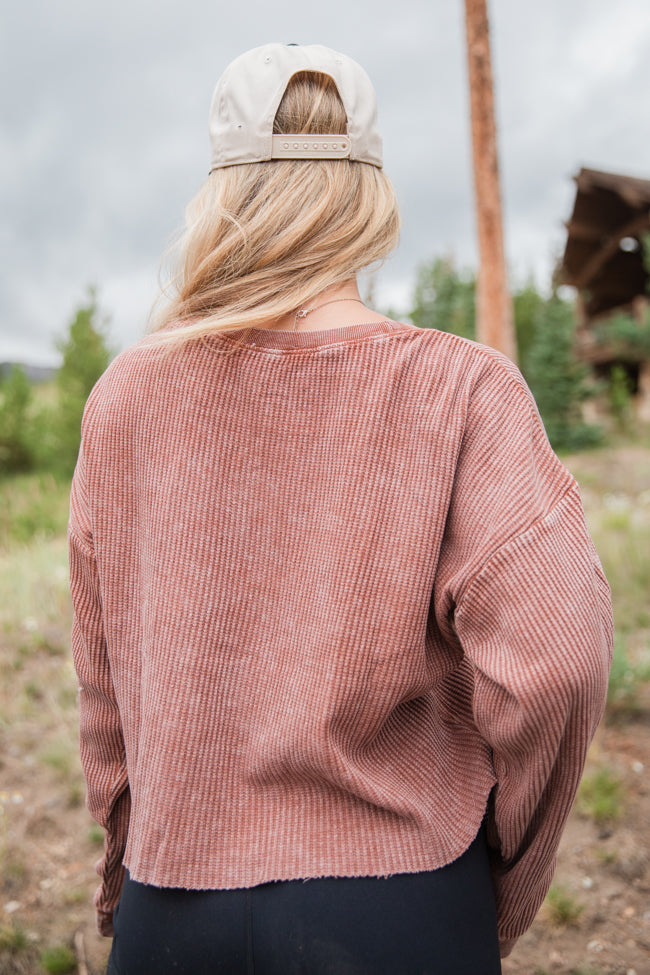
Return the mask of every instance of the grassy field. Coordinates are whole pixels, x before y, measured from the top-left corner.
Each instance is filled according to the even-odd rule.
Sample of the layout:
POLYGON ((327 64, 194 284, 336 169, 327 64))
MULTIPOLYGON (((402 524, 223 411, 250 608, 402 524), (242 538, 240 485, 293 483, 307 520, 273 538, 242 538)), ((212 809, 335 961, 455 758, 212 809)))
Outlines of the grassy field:
MULTIPOLYGON (((68 485, 51 477, 31 475, 0 482, 0 755, 0 975, 52 972, 102 971, 109 943, 95 935, 91 898, 96 883, 92 865, 101 853, 101 834, 84 809, 84 789, 77 753, 76 681, 69 654, 70 607, 67 586, 66 525, 68 485)), ((592 749, 588 770, 569 828, 556 883, 538 921, 503 968, 507 973, 583 972, 600 973, 650 972, 650 919, 641 906, 648 893, 648 836, 633 839, 650 821, 650 797, 643 787, 648 735, 648 682, 650 667, 650 446, 631 442, 564 458, 580 483, 591 531, 614 592, 617 638, 607 720, 592 749), (624 854, 636 862, 627 888, 638 891, 638 902, 626 900, 627 922, 602 910, 603 891, 615 889, 624 854), (589 874, 574 850, 589 851, 589 874), (626 922, 625 948, 615 947, 626 922), (596 941, 603 946, 598 952, 587 946, 596 941), (600 900, 592 899, 594 883, 600 900)))

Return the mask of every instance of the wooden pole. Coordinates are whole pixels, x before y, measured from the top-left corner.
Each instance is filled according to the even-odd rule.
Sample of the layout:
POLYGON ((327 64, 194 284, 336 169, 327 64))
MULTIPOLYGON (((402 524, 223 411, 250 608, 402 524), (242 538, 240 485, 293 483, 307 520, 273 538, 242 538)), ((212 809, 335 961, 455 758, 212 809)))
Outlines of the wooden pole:
POLYGON ((516 361, 516 345, 512 304, 507 285, 504 248, 493 86, 491 66, 487 0, 465 0, 474 175, 480 260, 477 294, 477 340, 497 349, 516 361))

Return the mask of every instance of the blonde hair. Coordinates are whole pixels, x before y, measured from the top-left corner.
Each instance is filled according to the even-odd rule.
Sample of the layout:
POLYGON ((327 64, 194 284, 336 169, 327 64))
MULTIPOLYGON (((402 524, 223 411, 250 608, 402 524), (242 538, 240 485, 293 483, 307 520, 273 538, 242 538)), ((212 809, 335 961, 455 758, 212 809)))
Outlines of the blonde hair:
MULTIPOLYGON (((373 165, 345 160, 278 160, 227 167, 213 171, 187 208, 185 230, 179 242, 178 270, 160 296, 170 301, 153 319, 152 330, 166 329, 163 339, 201 338, 214 332, 261 325, 293 312, 316 295, 355 276, 360 270, 384 259, 396 245, 399 234, 399 216, 394 191, 383 171, 373 165)), ((292 78, 276 113, 274 133, 343 134, 346 130, 346 115, 335 85, 327 75, 301 71, 292 78)))

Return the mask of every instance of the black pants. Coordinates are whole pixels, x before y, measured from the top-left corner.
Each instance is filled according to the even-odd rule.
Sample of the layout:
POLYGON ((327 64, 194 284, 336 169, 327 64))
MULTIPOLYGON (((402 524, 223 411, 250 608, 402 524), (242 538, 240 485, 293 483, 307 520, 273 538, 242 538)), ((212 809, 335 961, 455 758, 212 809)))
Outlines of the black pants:
POLYGON ((454 863, 433 872, 395 875, 387 878, 331 878, 268 883, 248 889, 196 891, 152 887, 134 882, 127 876, 115 918, 115 935, 107 975, 326 975, 498 975, 501 971, 497 940, 495 906, 483 829, 469 849, 454 863))

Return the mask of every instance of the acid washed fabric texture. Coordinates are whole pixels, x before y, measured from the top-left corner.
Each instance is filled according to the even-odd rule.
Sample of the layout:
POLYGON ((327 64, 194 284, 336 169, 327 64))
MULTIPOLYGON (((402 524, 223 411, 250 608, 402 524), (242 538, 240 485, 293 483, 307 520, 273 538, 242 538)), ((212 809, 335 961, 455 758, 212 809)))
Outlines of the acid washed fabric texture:
POLYGON ((559 838, 577 787, 589 743, 603 711, 612 641, 610 593, 587 530, 576 483, 551 450, 530 393, 514 365, 493 350, 439 331, 386 322, 307 332, 249 330, 173 348, 147 340, 119 355, 96 386, 86 407, 80 456, 73 483, 69 535, 74 618, 73 650, 80 688, 81 751, 91 813, 108 831, 96 901, 100 930, 109 934, 126 864, 136 882, 187 888, 239 888, 278 879, 389 874, 431 870, 454 860, 471 844, 487 811, 502 952, 529 926, 550 884, 559 838))

